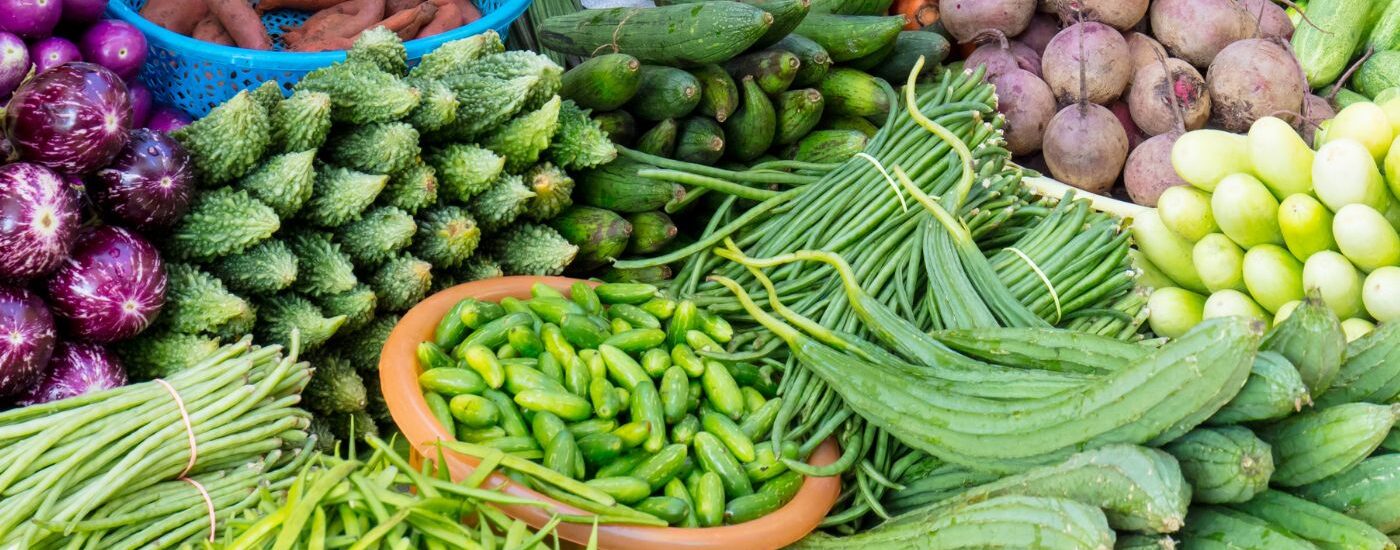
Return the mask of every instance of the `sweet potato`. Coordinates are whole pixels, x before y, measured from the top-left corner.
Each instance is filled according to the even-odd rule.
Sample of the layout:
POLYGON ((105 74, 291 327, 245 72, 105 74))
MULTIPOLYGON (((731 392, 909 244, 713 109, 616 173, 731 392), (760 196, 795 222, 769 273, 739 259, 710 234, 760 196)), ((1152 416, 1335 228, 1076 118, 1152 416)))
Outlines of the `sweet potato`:
POLYGON ((346 1, 347 0, 261 0, 256 7, 257 11, 264 12, 279 9, 292 9, 304 11, 318 11, 331 8, 346 1))
POLYGON ((454 0, 462 14, 463 24, 468 24, 482 18, 482 13, 478 7, 470 0, 454 0))
POLYGON ((378 23, 375 27, 382 26, 395 33, 403 40, 412 40, 422 28, 433 20, 437 13, 439 7, 431 2, 420 2, 417 6, 397 13, 378 23))
POLYGON ((360 33, 384 18, 385 0, 350 0, 316 13, 309 18, 299 27, 287 30, 283 37, 288 50, 305 52, 346 49, 360 33))
POLYGON ((247 0, 205 0, 209 10, 213 14, 239 47, 258 50, 272 50, 272 40, 257 13, 247 0))
POLYGON ((386 0, 385 16, 391 16, 401 12, 416 8, 425 1, 423 0, 386 0))
POLYGON ((454 0, 432 0, 438 9, 435 18, 422 28, 414 38, 424 38, 442 33, 459 27, 463 24, 462 13, 454 0))
POLYGON ((139 12, 140 16, 170 31, 189 36, 208 14, 208 8, 205 2, 184 0, 150 0, 139 12))
POLYGON ((233 39, 219 21, 218 19, 210 15, 199 21, 192 30, 191 37, 206 42, 229 46, 234 46, 235 44, 233 39))

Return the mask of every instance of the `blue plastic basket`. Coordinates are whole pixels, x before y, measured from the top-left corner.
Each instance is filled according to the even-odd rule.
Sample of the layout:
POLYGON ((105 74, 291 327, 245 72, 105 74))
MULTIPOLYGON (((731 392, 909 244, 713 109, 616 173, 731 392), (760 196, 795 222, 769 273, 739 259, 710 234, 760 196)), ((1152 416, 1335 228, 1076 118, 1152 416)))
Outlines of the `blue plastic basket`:
MULTIPOLYGON (((145 34, 149 45, 148 56, 141 77, 157 101, 178 107, 192 116, 200 117, 241 90, 258 85, 267 80, 277 80, 286 90, 308 72, 344 60, 344 51, 308 53, 252 50, 203 42, 165 29, 141 17, 137 13, 147 0, 116 0, 109 4, 109 15, 134 25, 145 34)), ((431 37, 406 42, 406 49, 411 63, 446 42, 494 29, 505 40, 509 26, 530 6, 531 0, 473 0, 483 14, 480 19, 454 30, 431 37)), ((263 15, 263 22, 279 48, 282 27, 300 25, 311 13, 292 10, 275 10, 263 15)))

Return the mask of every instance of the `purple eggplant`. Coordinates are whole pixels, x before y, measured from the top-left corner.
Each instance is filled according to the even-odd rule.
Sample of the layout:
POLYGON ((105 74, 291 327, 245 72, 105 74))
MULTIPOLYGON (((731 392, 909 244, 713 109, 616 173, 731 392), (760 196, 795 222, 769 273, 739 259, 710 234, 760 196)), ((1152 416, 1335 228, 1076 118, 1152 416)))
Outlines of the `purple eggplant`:
POLYGON ((127 383, 127 374, 116 356, 100 344, 60 342, 55 348, 41 379, 18 396, 14 403, 19 406, 31 406, 122 386, 127 383))
POLYGON ((144 126, 150 129, 167 134, 190 124, 191 118, 183 112, 176 108, 169 106, 162 105, 155 108, 147 120, 144 126))
POLYGON ((4 98, 18 87, 30 69, 30 58, 28 50, 22 39, 13 33, 5 32, 0 32, 0 98, 4 98))
POLYGON ((92 63, 78 62, 56 67, 29 80, 17 90, 6 112, 6 132, 23 159, 42 164, 66 173, 85 174, 108 164, 127 142, 132 113, 128 92, 122 80, 110 70, 92 63))
POLYGON ((128 83, 128 91, 132 107, 132 128, 139 128, 144 126, 149 117, 151 111, 153 100, 152 96, 148 88, 139 82, 128 83))
POLYGON ((36 74, 42 73, 54 68, 70 62, 81 61, 82 57, 79 49, 76 44, 62 37, 50 37, 35 42, 30 45, 29 57, 34 64, 34 70, 36 74))
POLYGON ((171 226, 187 212, 193 193, 195 181, 188 153, 179 143, 165 134, 149 129, 133 130, 127 145, 107 167, 96 172, 91 179, 92 194, 100 208, 125 225, 146 232, 171 226))
POLYGON ((49 273, 58 268, 73 247, 81 220, 80 203, 60 175, 45 167, 29 163, 14 163, 0 166, 0 279, 22 280, 35 278, 49 273))
POLYGON ((60 19, 63 9, 61 0, 0 0, 0 31, 10 32, 30 40, 45 38, 49 36, 60 19))
POLYGON ((39 379, 54 350, 55 342, 55 328, 53 316, 40 298, 35 294, 21 287, 0 285, 0 398, 17 394, 29 388, 39 379))
POLYGON ((107 6, 108 0, 62 0, 62 13, 61 18, 63 22, 82 25, 90 24, 97 21, 102 17, 107 6))
POLYGON ((103 20, 91 26, 83 35, 79 43, 79 48, 84 60, 104 66, 111 70, 124 80, 131 79, 139 73, 147 53, 147 44, 144 36, 135 26, 120 20, 103 20))
POLYGON ((104 226, 88 231, 80 236, 70 257, 49 280, 47 286, 49 303, 69 334, 90 342, 108 343, 129 338, 143 331, 156 316, 163 305, 166 285, 163 263, 155 247, 148 241, 129 230, 113 226, 104 226))

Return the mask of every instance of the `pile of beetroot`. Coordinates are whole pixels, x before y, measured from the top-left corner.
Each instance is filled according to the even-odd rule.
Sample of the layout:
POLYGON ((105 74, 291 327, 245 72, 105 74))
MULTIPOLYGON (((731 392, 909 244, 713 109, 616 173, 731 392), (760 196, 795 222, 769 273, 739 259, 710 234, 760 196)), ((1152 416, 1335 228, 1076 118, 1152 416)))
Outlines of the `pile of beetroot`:
MULTIPOLYGON (((32 56, 48 56, 44 43, 64 39, 48 36, 60 20, 69 20, 68 7, 87 5, 75 0, 0 0, 0 95, 5 107, 0 143, 0 407, 41 403, 125 384, 126 374, 106 345, 136 336, 153 322, 165 301, 166 277, 162 259, 147 235, 173 224, 188 209, 194 182, 187 152, 161 131, 134 128, 149 95, 127 81, 138 73, 145 50, 144 40, 121 38, 120 46, 86 35, 76 51, 93 63, 69 60, 40 68, 32 56)), ((86 32, 121 37, 110 22, 97 22, 86 32)))
POLYGON ((1172 168, 1170 153, 1175 140, 1185 131, 1210 126, 1243 133, 1258 118, 1273 115, 1296 121, 1303 131, 1308 121, 1330 118, 1332 111, 1323 99, 1312 95, 1287 42, 1294 28, 1286 12, 1271 0, 1039 0, 945 0, 941 5, 943 26, 961 43, 978 45, 965 60, 968 68, 986 64, 988 79, 996 85, 1009 149, 1026 164, 1047 170, 1057 179, 1093 193, 1108 194, 1122 191, 1136 203, 1153 206, 1163 189, 1183 183, 1172 168))

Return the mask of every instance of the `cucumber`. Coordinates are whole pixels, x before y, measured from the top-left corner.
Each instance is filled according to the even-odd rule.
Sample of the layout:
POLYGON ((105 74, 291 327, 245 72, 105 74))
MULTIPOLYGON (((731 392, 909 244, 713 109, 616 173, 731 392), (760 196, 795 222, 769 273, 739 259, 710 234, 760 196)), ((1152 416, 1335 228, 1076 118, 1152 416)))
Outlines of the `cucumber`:
POLYGON ((680 134, 674 156, 676 160, 704 165, 713 165, 722 157, 726 147, 725 133, 720 124, 707 118, 695 117, 688 117, 681 125, 680 134))
POLYGON ((856 154, 862 152, 868 143, 869 139, 864 133, 856 130, 819 130, 810 133, 794 146, 789 148, 791 154, 785 156, 801 162, 822 163, 844 162, 856 154))
POLYGON ((740 93, 738 87, 727 71, 717 65, 706 65, 692 69, 691 74, 701 83, 701 101, 697 108, 697 113, 714 118, 722 123, 730 117, 738 107, 740 99, 740 93))
POLYGON ((772 144, 775 132, 776 116, 772 103, 757 84, 752 76, 747 76, 742 79, 743 103, 733 116, 725 122, 723 127, 726 140, 726 155, 738 161, 750 161, 764 154, 772 144))
POLYGON ((1390 533, 1400 532, 1400 454, 1388 454, 1369 458, 1347 471, 1323 480, 1294 489, 1295 494, 1367 523, 1381 532, 1390 533))
POLYGON ((604 54, 587 60, 564 73, 559 93, 563 98, 571 99, 582 107, 602 111, 608 111, 617 109, 629 101, 637 92, 641 83, 640 63, 635 57, 625 54, 604 54))
POLYGON ((1222 507, 1206 506, 1192 509, 1178 538, 1182 549, 1215 548, 1241 550, 1317 550, 1316 546, 1302 539, 1289 534, 1276 525, 1242 512, 1222 507))
POLYGON ((894 53, 898 39, 896 38, 874 52, 866 56, 845 62, 843 66, 863 71, 870 71, 879 66, 894 53))
POLYGON ((886 47, 895 40, 904 26, 904 16, 857 16, 811 13, 795 28, 795 32, 816 42, 826 50, 833 61, 839 63, 853 60, 868 56, 886 47))
POLYGON ((619 214, 607 209, 576 205, 549 222, 565 239, 580 248, 572 265, 587 269, 607 265, 612 258, 620 257, 625 250, 632 232, 631 224, 619 214))
POLYGON ((1197 428, 1163 448, 1178 460, 1183 474, 1193 488, 1192 497, 1195 502, 1216 504, 1244 502, 1266 489, 1274 469, 1270 446, 1245 427, 1226 426, 1217 428, 1197 428))
POLYGON ((1292 47, 1310 87, 1315 89, 1330 85, 1345 71, 1368 29, 1368 17, 1375 0, 1314 0, 1309 3, 1306 13, 1311 24, 1302 24, 1298 26, 1291 40, 1292 47))
MULTIPOLYGON (((811 4, 811 0, 739 0, 744 3, 761 9, 773 16, 772 24, 759 40, 752 45, 751 49, 764 48, 780 40, 791 33, 794 28, 805 18, 809 11, 811 4)), ((701 3, 713 0, 662 0, 655 2, 658 6, 701 3)))
POLYGON ((781 40, 773 45, 771 49, 786 51, 795 54, 801 63, 791 85, 805 87, 817 85, 825 76, 830 69, 832 62, 830 55, 821 45, 810 39, 798 34, 789 34, 781 40))
POLYGON ((603 273, 602 279, 609 282, 625 282, 658 283, 670 280, 673 274, 671 267, 665 265, 641 268, 611 268, 603 273))
POLYGON ((819 126, 822 129, 833 130, 853 130, 858 131, 868 137, 874 137, 879 128, 865 118, 846 116, 842 116, 832 115, 828 113, 822 120, 819 126))
POLYGON ((596 113, 592 117, 614 143, 625 146, 632 144, 637 136, 637 130, 635 120, 629 112, 622 110, 596 113))
MULTIPOLYGON (((669 216, 660 211, 653 211, 633 214, 627 217, 633 228, 632 235, 627 247, 628 252, 634 254, 649 254, 659 251, 677 235, 678 229, 669 216)), ((642 315, 650 316, 638 310, 642 315)))
POLYGON ((790 90, 779 94, 774 103, 778 123, 775 139, 776 145, 788 145, 796 142, 811 132, 820 121, 824 110, 824 99, 820 92, 814 89, 790 90))
POLYGON ((1349 517, 1324 506, 1283 492, 1270 490, 1260 493, 1250 500, 1230 507, 1265 521, 1286 532, 1315 544, 1320 548, 1340 548, 1382 550, 1392 547, 1387 536, 1366 523, 1349 517))
POLYGON ((668 118, 659 122, 638 139, 635 148, 639 151, 660 157, 671 158, 675 151, 677 135, 679 130, 679 124, 673 119, 668 118))
POLYGON ((654 167, 624 159, 619 159, 605 165, 585 172, 576 179, 575 200, 581 204, 610 210, 620 213, 634 213, 656 210, 664 207, 667 202, 680 200, 684 195, 684 189, 676 184, 643 178, 637 175, 638 170, 654 167))
POLYGON ((1347 345, 1346 357, 1334 382, 1334 387, 1317 399, 1318 406, 1329 406, 1352 402, 1388 403, 1400 395, 1400 323, 1391 322, 1380 325, 1377 329, 1347 345))
POLYGON ((889 98, 880 84, 879 80, 867 73, 853 69, 837 68, 830 71, 820 84, 819 89, 825 100, 827 111, 834 115, 861 117, 882 116, 886 115, 891 107, 889 98))
POLYGON ((541 45, 564 54, 588 56, 610 48, 615 52, 633 55, 644 63, 678 66, 694 66, 725 61, 746 50, 762 37, 774 23, 774 16, 758 8, 738 2, 705 2, 700 4, 650 8, 620 8, 583 10, 573 13, 551 17, 536 29, 541 45))
POLYGON ((1208 420, 1207 424, 1220 425, 1281 419, 1299 410, 1310 400, 1308 390, 1296 368, 1285 357, 1273 352, 1260 352, 1256 357, 1249 377, 1241 390, 1231 401, 1208 420))
POLYGON ((1277 352, 1289 360, 1299 372, 1313 396, 1323 396, 1333 382, 1346 355, 1347 345, 1340 323, 1335 314, 1314 294, 1302 302, 1289 317, 1270 331, 1261 345, 1261 350, 1277 352))
POLYGON ((795 78, 800 66, 800 59, 794 54, 785 50, 771 49, 741 55, 725 63, 725 68, 734 80, 741 81, 747 76, 751 76, 762 91, 770 95, 775 95, 787 90, 795 78))
MULTIPOLYGON (((1363 95, 1372 98, 1383 91, 1400 85, 1400 51, 1377 51, 1365 61, 1356 72, 1351 81, 1352 86, 1363 95)), ((1400 12, 1400 8, 1393 8, 1389 11, 1400 12)))
POLYGON ((1367 42, 1374 49, 1377 54, 1400 49, 1400 4, 1393 2, 1384 2, 1382 6, 1376 6, 1383 10, 1371 27, 1367 42))
POLYGON ((1350 403, 1319 410, 1311 410, 1288 418, 1261 431, 1258 435, 1273 446, 1276 469, 1272 481, 1275 485, 1291 487, 1312 483, 1346 471, 1362 461, 1387 437, 1400 412, 1400 405, 1381 405, 1366 403, 1350 403))
POLYGON ((628 110, 641 119, 658 121, 670 118, 679 118, 685 116, 695 109, 700 102, 700 83, 696 78, 686 71, 672 67, 653 65, 643 65, 641 69, 641 82, 637 93, 627 105, 628 110))
POLYGON ((947 39, 935 32, 921 31, 902 31, 896 40, 893 52, 877 67, 870 70, 873 74, 895 84, 905 83, 921 55, 925 59, 920 77, 937 74, 939 65, 950 53, 951 45, 947 39))
POLYGON ((893 0, 813 0, 811 9, 812 13, 829 13, 849 15, 882 15, 888 12, 893 0))

